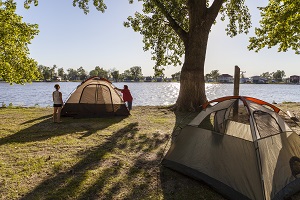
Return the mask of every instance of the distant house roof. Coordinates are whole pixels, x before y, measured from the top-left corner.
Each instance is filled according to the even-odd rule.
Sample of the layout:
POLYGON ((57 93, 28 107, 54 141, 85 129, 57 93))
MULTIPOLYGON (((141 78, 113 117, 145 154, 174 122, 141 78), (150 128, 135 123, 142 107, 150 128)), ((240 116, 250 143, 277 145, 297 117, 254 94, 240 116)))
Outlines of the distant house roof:
POLYGON ((222 74, 218 77, 234 77, 228 74, 222 74))
POLYGON ((232 76, 228 74, 222 74, 218 77, 218 81, 224 83, 229 83, 233 82, 233 76, 232 76))

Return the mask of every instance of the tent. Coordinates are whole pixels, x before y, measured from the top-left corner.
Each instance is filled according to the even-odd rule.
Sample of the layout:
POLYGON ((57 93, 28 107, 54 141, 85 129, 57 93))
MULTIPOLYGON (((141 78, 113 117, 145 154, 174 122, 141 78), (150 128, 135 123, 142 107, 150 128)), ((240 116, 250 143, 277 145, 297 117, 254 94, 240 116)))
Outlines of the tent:
POLYGON ((189 124, 182 128, 174 138, 170 148, 162 161, 163 165, 194 178, 205 182, 229 199, 235 199, 239 200, 243 199, 268 200, 283 199, 292 195, 300 191, 300 138, 287 124, 278 114, 280 109, 273 105, 255 98, 242 96, 230 96, 213 100, 203 105, 202 110, 189 124))
POLYGON ((111 82, 103 78, 96 77, 92 77, 81 83, 71 94, 70 94, 63 107, 61 113, 62 116, 85 117, 91 117, 114 116, 116 115, 121 116, 128 116, 129 112, 119 93, 115 89, 111 82))

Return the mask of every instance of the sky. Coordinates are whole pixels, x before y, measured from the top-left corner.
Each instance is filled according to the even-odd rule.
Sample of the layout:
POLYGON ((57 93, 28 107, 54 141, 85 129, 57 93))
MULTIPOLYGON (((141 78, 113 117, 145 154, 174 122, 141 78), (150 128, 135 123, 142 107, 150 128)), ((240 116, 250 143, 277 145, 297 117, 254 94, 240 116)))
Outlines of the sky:
MULTIPOLYGON (((112 69, 117 69, 121 73, 134 66, 140 66, 144 76, 153 76, 154 72, 153 67, 155 63, 151 58, 151 53, 143 51, 142 35, 134 31, 130 28, 125 28, 122 23, 126 20, 128 16, 133 16, 136 11, 141 11, 142 7, 141 3, 135 1, 134 4, 129 4, 127 0, 110 0, 106 1, 108 9, 103 14, 91 6, 89 14, 85 15, 82 10, 77 7, 73 7, 72 0, 39 0, 39 6, 31 5, 31 8, 27 10, 23 7, 24 0, 17 0, 17 14, 22 16, 25 23, 38 24, 40 32, 31 42, 29 46, 30 53, 30 57, 36 60, 39 64, 51 67, 55 65, 59 68, 64 68, 65 72, 68 68, 77 69, 82 66, 88 72, 92 70, 97 66, 101 67, 107 70, 112 69)), ((249 37, 254 35, 254 27, 259 27, 260 14, 256 7, 267 5, 268 0, 251 0, 246 2, 249 7, 252 17, 252 27, 248 35, 244 34, 231 38, 225 34, 226 23, 218 20, 217 24, 213 27, 209 37, 205 66, 205 73, 209 73, 213 70, 219 70, 219 73, 234 75, 234 66, 238 65, 246 77, 250 77, 255 75, 259 75, 265 72, 274 72, 278 70, 284 70, 287 77, 291 75, 300 75, 300 56, 295 54, 292 50, 285 52, 277 52, 277 46, 270 49, 264 49, 257 53, 247 49, 249 37)), ((181 70, 181 67, 167 66, 164 72, 167 78, 181 70)))

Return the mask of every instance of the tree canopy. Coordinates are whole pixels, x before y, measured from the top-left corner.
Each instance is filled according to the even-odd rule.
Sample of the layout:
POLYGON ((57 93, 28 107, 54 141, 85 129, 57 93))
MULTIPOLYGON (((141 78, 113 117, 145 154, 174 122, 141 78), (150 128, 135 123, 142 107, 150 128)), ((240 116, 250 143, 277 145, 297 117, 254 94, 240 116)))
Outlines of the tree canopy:
POLYGON ((276 81, 281 82, 284 77, 286 76, 284 70, 277 70, 277 71, 273 73, 273 77, 276 81))
POLYGON ((11 0, 9 0, 4 2, 0 1, 0 64, 0 79, 10 83, 16 83, 20 84, 34 80, 38 78, 40 74, 37 67, 37 62, 33 59, 28 57, 29 53, 28 45, 35 35, 39 33, 38 29, 38 25, 34 24, 29 24, 22 21, 22 17, 15 13, 16 9, 16 4, 11 0))
POLYGON ((211 78, 216 82, 218 78, 220 75, 219 70, 212 70, 208 75, 207 73, 207 77, 211 78))
POLYGON ((133 66, 135 67, 131 67, 130 70, 130 71, 131 76, 132 74, 133 80, 137 81, 141 79, 143 75, 142 72, 142 70, 140 66, 133 66))
POLYGON ((251 44, 249 45, 249 49, 258 51, 266 47, 270 48, 278 45, 278 50, 279 52, 283 51, 284 52, 290 49, 294 50, 296 54, 300 54, 300 1, 294 0, 270 0, 268 6, 260 8, 262 18, 260 22, 261 27, 255 29, 256 37, 251 37, 250 40, 251 44))

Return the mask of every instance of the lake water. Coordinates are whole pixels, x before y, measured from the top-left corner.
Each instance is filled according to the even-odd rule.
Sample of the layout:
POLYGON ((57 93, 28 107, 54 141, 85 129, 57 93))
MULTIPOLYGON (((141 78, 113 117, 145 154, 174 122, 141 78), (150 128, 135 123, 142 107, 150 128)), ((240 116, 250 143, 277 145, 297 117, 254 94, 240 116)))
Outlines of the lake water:
MULTIPOLYGON (((1 82, 0 85, 0 108, 2 104, 8 105, 11 103, 16 106, 39 106, 43 107, 52 106, 52 93, 54 90, 54 82, 35 82, 30 84, 20 85, 15 84, 11 85, 1 82)), ((161 105, 169 105, 175 103, 179 92, 180 83, 174 82, 157 82, 125 83, 119 82, 121 83, 114 83, 115 86, 122 89, 124 84, 128 85, 134 98, 133 105, 136 106, 143 106, 150 105, 154 106, 161 105)), ((300 102, 300 85, 282 84, 240 84, 240 95, 254 97, 271 103, 274 101, 278 103, 287 102, 300 102)), ((210 100, 224 96, 233 95, 233 84, 206 84, 206 88, 207 98, 210 100)), ((66 101, 68 97, 80 83, 76 82, 60 82, 61 89, 60 90, 63 95, 63 100, 66 101)))

